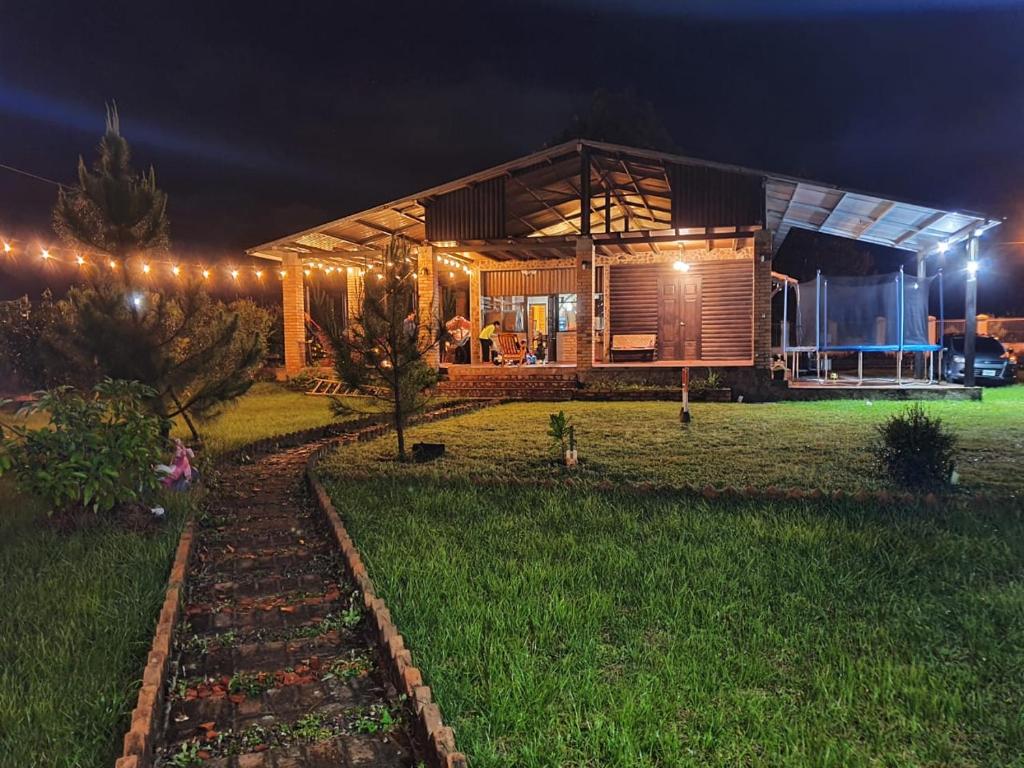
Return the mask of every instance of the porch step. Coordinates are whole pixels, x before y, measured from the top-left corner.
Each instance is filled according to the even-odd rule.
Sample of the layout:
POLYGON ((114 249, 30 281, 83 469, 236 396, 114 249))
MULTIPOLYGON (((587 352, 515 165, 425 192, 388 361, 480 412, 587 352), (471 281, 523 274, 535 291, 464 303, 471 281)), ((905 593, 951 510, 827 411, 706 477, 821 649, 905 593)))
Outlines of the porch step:
POLYGON ((470 370, 449 369, 447 378, 438 383, 438 391, 443 394, 462 397, 496 398, 528 400, 569 400, 578 386, 576 372, 530 367, 524 368, 496 367, 492 369, 484 367, 470 370))

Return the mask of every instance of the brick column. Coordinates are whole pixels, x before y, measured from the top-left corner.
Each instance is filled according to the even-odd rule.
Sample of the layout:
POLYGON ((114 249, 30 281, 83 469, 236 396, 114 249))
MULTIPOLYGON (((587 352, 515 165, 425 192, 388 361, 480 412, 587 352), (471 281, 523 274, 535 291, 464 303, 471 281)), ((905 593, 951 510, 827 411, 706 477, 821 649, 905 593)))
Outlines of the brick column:
MULTIPOLYGON (((437 272, 437 262, 432 245, 423 244, 417 247, 418 308, 421 327, 420 331, 423 344, 433 341, 439 326, 440 310, 440 289, 437 272)), ((435 343, 425 354, 425 361, 435 369, 440 365, 439 346, 435 343)))
POLYGON ((282 268, 285 274, 282 280, 285 373, 290 377, 300 372, 307 365, 305 337, 305 294, 303 268, 298 254, 290 253, 283 256, 282 268))
POLYGON ((471 268, 470 281, 469 311, 470 329, 471 337, 469 342, 471 350, 471 363, 480 364, 482 360, 478 338, 482 323, 482 283, 480 266, 474 264, 471 268))
POLYGON ((755 368, 769 368, 771 363, 771 327, 772 317, 771 294, 772 248, 771 232, 765 230, 761 230, 756 233, 754 241, 754 266, 753 307, 754 311, 753 326, 753 348, 755 368))
POLYGON ((593 299, 594 265, 594 247, 592 238, 581 236, 576 239, 575 257, 577 306, 576 313, 576 358, 577 374, 582 380, 593 367, 593 325, 594 303, 593 299))
POLYGON ((354 319, 362 310, 361 304, 363 299, 363 278, 357 269, 351 267, 346 270, 346 326, 351 325, 354 319))

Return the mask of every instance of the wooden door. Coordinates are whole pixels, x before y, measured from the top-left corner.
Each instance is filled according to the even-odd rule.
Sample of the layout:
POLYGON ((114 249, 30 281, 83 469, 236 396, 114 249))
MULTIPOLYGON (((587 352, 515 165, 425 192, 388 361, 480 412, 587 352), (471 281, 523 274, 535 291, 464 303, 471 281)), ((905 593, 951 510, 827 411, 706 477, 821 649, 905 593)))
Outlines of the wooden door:
POLYGON ((697 276, 673 276, 660 277, 658 291, 659 302, 658 331, 658 358, 661 360, 700 359, 701 308, 701 279, 697 276))

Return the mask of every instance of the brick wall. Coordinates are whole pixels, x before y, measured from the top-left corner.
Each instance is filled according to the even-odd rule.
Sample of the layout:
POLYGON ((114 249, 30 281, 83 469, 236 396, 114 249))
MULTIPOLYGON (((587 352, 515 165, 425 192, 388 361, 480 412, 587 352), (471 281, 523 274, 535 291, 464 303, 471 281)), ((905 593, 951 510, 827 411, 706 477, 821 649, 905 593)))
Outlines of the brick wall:
POLYGON ((282 281, 285 371, 287 376, 294 376, 307 365, 305 337, 305 294, 303 269, 298 254, 287 254, 283 258, 282 268, 285 273, 282 281))
POLYGON ((766 230, 761 230, 756 234, 754 248, 755 255, 754 264, 754 365, 758 368, 769 368, 771 361, 771 292, 772 246, 771 233, 766 230))
MULTIPOLYGON (((417 249, 417 279, 418 303, 421 343, 429 344, 436 332, 440 315, 439 298, 439 290, 436 259, 433 247, 429 245, 419 245, 417 249)), ((424 357, 427 363, 437 369, 440 363, 439 346, 435 344, 429 348, 424 357)))
POLYGON ((594 249, 593 240, 589 237, 579 237, 576 241, 576 252, 575 256, 577 308, 576 357, 577 374, 582 381, 593 367, 593 311, 594 249))

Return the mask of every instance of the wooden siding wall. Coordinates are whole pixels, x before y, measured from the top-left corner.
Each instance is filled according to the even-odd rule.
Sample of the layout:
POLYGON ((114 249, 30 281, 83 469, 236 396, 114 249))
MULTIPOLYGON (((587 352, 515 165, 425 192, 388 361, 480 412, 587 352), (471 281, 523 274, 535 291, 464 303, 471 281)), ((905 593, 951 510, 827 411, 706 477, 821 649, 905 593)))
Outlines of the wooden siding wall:
POLYGON ((481 273, 481 292, 483 296, 533 296, 576 293, 576 277, 574 268, 529 270, 534 274, 524 274, 522 270, 509 270, 487 271, 481 273))
MULTIPOLYGON (((742 260, 693 262, 689 274, 702 277, 701 334, 701 358, 711 360, 749 359, 753 354, 753 260, 742 260)), ((610 265, 610 334, 641 334, 658 332, 658 275, 680 276, 669 264, 610 265)))
POLYGON ((497 178, 430 199, 422 201, 425 213, 426 239, 436 242, 481 239, 500 239, 506 237, 506 207, 504 178, 497 178))
POLYGON ((765 220, 765 195, 763 187, 763 177, 694 165, 666 164, 672 191, 672 226, 677 228, 763 225, 765 220))

